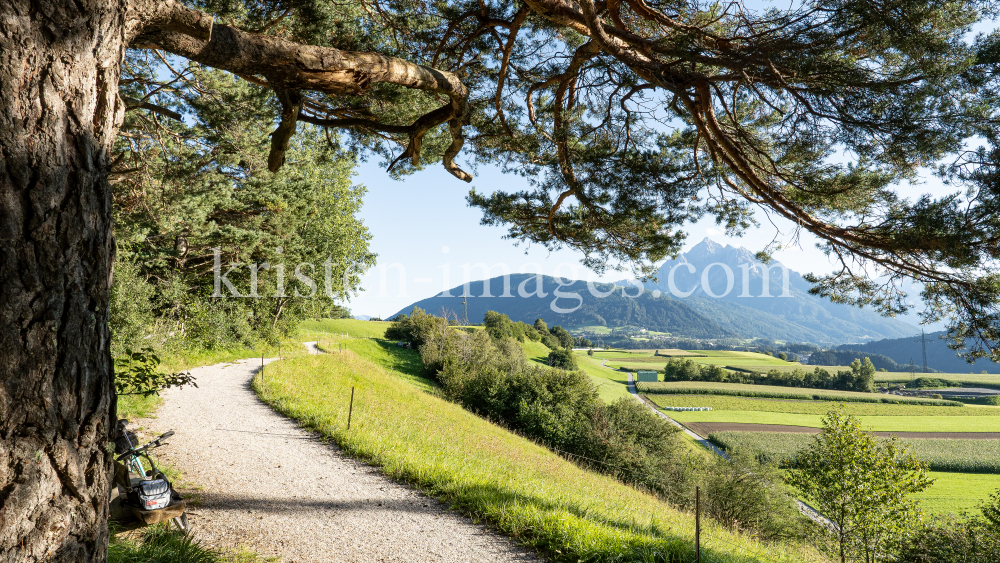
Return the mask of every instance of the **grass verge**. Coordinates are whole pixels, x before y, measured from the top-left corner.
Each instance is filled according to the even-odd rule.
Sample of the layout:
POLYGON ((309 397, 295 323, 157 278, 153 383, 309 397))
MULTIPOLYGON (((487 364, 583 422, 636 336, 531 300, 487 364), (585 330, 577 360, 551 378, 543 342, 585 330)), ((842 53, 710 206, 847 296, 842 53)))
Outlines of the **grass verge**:
MULTIPOLYGON (((487 520, 505 534, 548 555, 553 561, 693 561, 694 517, 611 478, 581 469, 537 444, 513 434, 431 394, 421 392, 406 379, 350 351, 340 354, 294 358, 268 367, 264 377, 253 382, 256 392, 274 408, 336 442, 347 454, 381 467, 388 476, 414 485, 477 520, 487 520), (355 391, 351 431, 346 429, 348 403, 352 387, 355 391)), ((709 522, 703 525, 702 561, 716 563, 810 561, 820 558, 806 547, 765 544, 747 536, 731 533, 709 522)))

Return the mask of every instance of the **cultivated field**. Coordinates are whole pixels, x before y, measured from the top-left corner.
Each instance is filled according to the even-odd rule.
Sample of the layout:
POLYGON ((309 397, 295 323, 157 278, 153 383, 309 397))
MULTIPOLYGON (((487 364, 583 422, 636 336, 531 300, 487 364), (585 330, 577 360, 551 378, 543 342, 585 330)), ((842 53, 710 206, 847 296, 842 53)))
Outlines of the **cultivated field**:
MULTIPOLYGON (((933 513, 948 513, 975 512, 979 504, 987 500, 990 494, 1000 488, 1000 440, 922 439, 902 439, 910 452, 928 463, 935 482, 927 491, 915 495, 924 510, 933 513)), ((719 432, 710 434, 712 441, 730 451, 750 451, 767 459, 778 462, 792 459, 797 450, 808 445, 814 435, 806 434, 759 432, 719 432)))
POLYGON ((821 427, 824 415, 838 403, 849 414, 857 417, 864 428, 887 436, 897 433, 913 433, 900 438, 915 455, 928 463, 936 482, 929 490, 916 496, 926 511, 934 513, 974 511, 1000 484, 1000 407, 960 406, 953 402, 911 400, 877 394, 702 382, 640 383, 640 390, 647 392, 646 397, 660 407, 712 407, 711 411, 671 411, 666 413, 728 450, 749 452, 775 462, 786 462, 810 442, 821 427), (886 404, 881 400, 898 400, 898 404, 886 404))
MULTIPOLYGON (((915 456, 929 464, 931 470, 953 472, 1000 474, 1000 440, 926 439, 899 439, 901 443, 915 456)), ((727 451, 750 452, 772 462, 784 464, 792 461, 798 451, 808 446, 815 439, 813 434, 771 432, 730 432, 711 432, 709 439, 727 451)))
POLYGON ((877 382, 886 382, 905 383, 913 380, 914 378, 923 377, 959 382, 964 387, 977 387, 1000 388, 1000 374, 938 373, 932 373, 924 374, 919 372, 912 374, 909 372, 878 372, 875 376, 877 382))
POLYGON ((958 402, 924 398, 912 398, 893 395, 845 391, 747 384, 685 381, 681 382, 646 382, 637 384, 638 391, 645 394, 695 394, 784 399, 887 403, 936 405, 944 406, 949 405, 961 409, 962 404, 958 402))
POLYGON ((732 396, 700 395, 650 394, 646 396, 659 407, 710 407, 714 410, 737 411, 754 411, 824 415, 836 406, 842 404, 845 413, 856 416, 1000 416, 1000 407, 966 407, 919 405, 803 400, 782 400, 749 398, 732 396))

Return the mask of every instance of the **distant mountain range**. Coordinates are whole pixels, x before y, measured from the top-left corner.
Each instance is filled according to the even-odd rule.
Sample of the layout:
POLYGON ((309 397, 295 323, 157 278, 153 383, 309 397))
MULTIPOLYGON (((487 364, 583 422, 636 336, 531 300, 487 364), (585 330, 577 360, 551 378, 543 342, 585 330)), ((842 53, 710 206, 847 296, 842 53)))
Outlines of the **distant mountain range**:
MULTIPOLYGON (((509 290, 505 290, 503 277, 469 283, 468 314, 470 322, 479 322, 488 309, 503 312, 513 319, 530 323, 538 318, 567 327, 602 325, 610 328, 632 326, 688 338, 762 338, 831 344, 910 336, 920 331, 917 327, 896 319, 885 318, 871 311, 833 303, 808 293, 809 285, 797 272, 787 270, 777 261, 765 266, 747 249, 721 245, 707 238, 677 259, 668 261, 660 268, 657 283, 646 283, 640 295, 636 281, 589 285, 584 281, 566 281, 542 275, 541 293, 536 286, 537 276, 528 273, 509 276, 509 290)), ((461 318, 463 286, 459 286, 447 292, 415 303, 398 312, 408 314, 415 306, 435 315, 444 310, 461 318)))
POLYGON ((754 253, 744 248, 724 246, 706 238, 676 260, 669 260, 660 267, 657 282, 644 284, 647 289, 676 296, 700 313, 743 335, 826 344, 904 337, 920 332, 917 327, 897 319, 883 317, 873 311, 832 302, 808 293, 810 285, 800 274, 775 261, 766 266, 755 258, 754 253))
MULTIPOLYGON (((569 280, 531 274, 511 274, 509 278, 509 288, 505 287, 503 276, 484 281, 471 282, 467 288, 468 318, 471 323, 481 322, 487 311, 494 310, 507 314, 512 320, 532 323, 540 317, 549 324, 570 327, 593 325, 612 327, 632 326, 692 338, 715 338, 738 337, 737 333, 702 315, 683 302, 662 296, 656 297, 650 292, 644 292, 635 298, 623 296, 622 289, 610 284, 592 284, 592 292, 585 281, 569 280)), ((461 319, 464 286, 457 286, 446 293, 422 300, 404 308, 397 313, 410 314, 415 306, 429 313, 439 315, 443 312, 461 319)), ((638 288, 632 287, 628 295, 638 294, 638 288)))
MULTIPOLYGON (((927 363, 928 367, 940 372, 951 373, 979 373, 984 370, 992 374, 1000 373, 1000 365, 985 359, 977 360, 974 364, 970 364, 957 356, 955 351, 947 347, 948 341, 942 338, 946 333, 943 331, 926 334, 927 363)), ((861 344, 844 344, 839 346, 839 350, 850 350, 880 354, 891 358, 899 364, 903 364, 912 362, 922 367, 922 351, 921 336, 917 335, 899 339, 887 339, 861 344)))

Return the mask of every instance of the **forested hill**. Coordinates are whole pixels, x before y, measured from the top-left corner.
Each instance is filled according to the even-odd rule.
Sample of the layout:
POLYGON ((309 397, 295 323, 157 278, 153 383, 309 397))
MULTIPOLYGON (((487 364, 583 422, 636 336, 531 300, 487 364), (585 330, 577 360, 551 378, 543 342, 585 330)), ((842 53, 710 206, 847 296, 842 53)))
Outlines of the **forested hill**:
MULTIPOLYGON (((593 284, 593 293, 584 281, 558 281, 553 277, 541 276, 540 288, 536 274, 517 274, 509 276, 509 289, 505 288, 503 276, 484 281, 471 282, 468 287, 468 315, 470 323, 480 322, 487 311, 494 310, 508 315, 512 320, 533 323, 535 319, 541 318, 551 325, 557 324, 568 327, 595 325, 611 327, 635 326, 658 332, 668 332, 675 336, 694 338, 722 338, 740 336, 738 333, 701 314, 682 302, 663 296, 654 297, 653 292, 645 292, 635 298, 623 296, 622 289, 609 284, 593 284)), ((422 300, 404 308, 397 313, 410 314, 415 306, 431 314, 440 315, 442 311, 461 319, 463 286, 458 286, 443 294, 422 300)), ((637 287, 626 288, 627 294, 636 295, 637 287)))
MULTIPOLYGON (((928 367, 944 373, 979 373, 984 370, 988 373, 1000 373, 1000 365, 984 359, 978 360, 973 365, 966 362, 947 346, 948 341, 943 338, 945 331, 926 334, 927 360, 928 367)), ((890 357, 899 364, 906 364, 912 361, 918 365, 922 364, 921 336, 918 334, 907 338, 886 339, 864 344, 845 344, 839 347, 842 350, 850 349, 858 351, 875 353, 890 357)))

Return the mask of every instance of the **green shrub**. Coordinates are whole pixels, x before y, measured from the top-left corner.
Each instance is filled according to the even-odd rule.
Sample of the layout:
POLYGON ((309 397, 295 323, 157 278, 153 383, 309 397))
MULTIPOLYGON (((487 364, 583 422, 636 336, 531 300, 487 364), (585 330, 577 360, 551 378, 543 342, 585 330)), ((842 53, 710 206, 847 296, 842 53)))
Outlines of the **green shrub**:
POLYGON ((703 480, 704 495, 703 508, 708 515, 731 529, 747 530, 766 540, 783 540, 801 537, 804 522, 803 517, 794 506, 794 501, 784 489, 775 485, 783 480, 781 474, 775 465, 763 461, 751 455, 743 455, 736 453, 727 458, 715 457, 703 480))
POLYGON ((445 319, 426 314, 422 309, 415 307, 410 316, 400 315, 386 331, 385 335, 387 339, 410 343, 414 348, 418 348, 426 343, 426 339, 438 334, 442 334, 448 329, 445 319))
MULTIPOLYGON (((518 343, 512 339, 495 340, 483 331, 467 334, 451 331, 445 338, 425 338, 426 343, 420 350, 426 367, 435 371, 445 396, 469 410, 533 439, 583 465, 614 476, 623 482, 643 486, 678 504, 688 503, 693 486, 686 467, 677 452, 684 447, 677 437, 677 429, 630 398, 611 405, 603 404, 589 376, 582 372, 541 366, 528 361, 518 343)), ((573 357, 567 349, 559 349, 552 353, 573 357)))
POLYGON ((548 365, 559 368, 569 370, 573 370, 577 368, 577 365, 572 350, 565 348, 553 350, 548 356, 548 365))
POLYGON ((934 519, 923 526, 908 538, 901 547, 899 555, 894 559, 898 563, 994 563, 1000 560, 1000 529, 993 528, 987 520, 974 516, 961 520, 953 514, 934 519))

